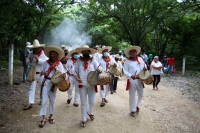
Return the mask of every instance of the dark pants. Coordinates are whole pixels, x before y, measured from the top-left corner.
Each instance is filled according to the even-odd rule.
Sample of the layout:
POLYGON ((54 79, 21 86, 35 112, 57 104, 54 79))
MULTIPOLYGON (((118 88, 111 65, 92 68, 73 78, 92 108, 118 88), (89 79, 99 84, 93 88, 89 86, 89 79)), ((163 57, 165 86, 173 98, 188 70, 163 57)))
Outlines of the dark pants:
POLYGON ((25 62, 23 62, 23 69, 24 67, 23 74, 23 81, 25 84, 26 80, 26 79, 28 71, 28 64, 27 66, 25 62))
POLYGON ((159 84, 160 80, 160 75, 153 75, 154 79, 153 84, 153 88, 154 88, 159 84))
POLYGON ((114 77, 113 75, 113 84, 112 91, 116 91, 117 87, 118 77, 114 77))

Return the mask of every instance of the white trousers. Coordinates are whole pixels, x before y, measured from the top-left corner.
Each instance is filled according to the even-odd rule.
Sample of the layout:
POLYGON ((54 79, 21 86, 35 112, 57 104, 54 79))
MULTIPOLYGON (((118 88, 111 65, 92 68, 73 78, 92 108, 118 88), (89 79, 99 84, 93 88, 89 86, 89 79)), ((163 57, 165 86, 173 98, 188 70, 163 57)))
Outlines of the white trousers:
POLYGON ((74 100, 74 104, 78 104, 79 98, 80 97, 79 90, 77 83, 74 83, 70 82, 70 87, 68 91, 67 90, 68 95, 68 99, 71 99, 72 97, 72 92, 75 87, 75 93, 74 100))
POLYGON ((44 76, 40 76, 40 74, 36 74, 36 80, 34 80, 34 81, 30 83, 30 87, 28 95, 29 95, 29 99, 28 100, 29 104, 34 104, 35 96, 35 91, 38 83, 39 89, 40 89, 44 76))
POLYGON ((84 87, 80 88, 79 89, 81 104, 81 109, 82 121, 86 121, 87 119, 86 117, 87 113, 90 114, 92 114, 92 109, 96 101, 95 97, 96 97, 95 87, 93 86, 88 86, 84 85, 82 86, 84 87))
POLYGON ((52 84, 50 80, 47 79, 45 83, 45 85, 42 90, 42 96, 41 103, 41 107, 39 115, 42 116, 42 115, 46 115, 47 106, 48 98, 49 100, 49 114, 53 114, 55 109, 55 105, 56 93, 57 89, 56 86, 53 93, 51 90, 52 84))
POLYGON ((108 83, 107 85, 103 85, 104 89, 104 90, 101 89, 101 85, 100 88, 100 96, 101 98, 105 98, 107 94, 108 96, 110 92, 110 87, 108 83))
POLYGON ((136 81, 130 82, 129 95, 129 103, 130 111, 132 112, 136 112, 136 108, 138 105, 138 108, 141 104, 141 100, 143 96, 143 85, 141 81, 142 80, 136 80, 138 79, 134 80, 136 81), (138 97, 135 96, 136 91, 137 91, 138 97))

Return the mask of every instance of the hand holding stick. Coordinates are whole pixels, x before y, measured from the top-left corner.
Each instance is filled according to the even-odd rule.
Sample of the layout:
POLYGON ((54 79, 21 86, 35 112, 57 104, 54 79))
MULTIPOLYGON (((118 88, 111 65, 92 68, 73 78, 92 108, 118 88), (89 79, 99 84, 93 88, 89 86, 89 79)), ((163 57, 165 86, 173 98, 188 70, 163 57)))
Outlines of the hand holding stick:
MULTIPOLYGON (((101 64, 101 62, 95 71, 96 72, 99 67, 101 64)), ((91 78, 92 79, 95 73, 94 73, 91 78)))

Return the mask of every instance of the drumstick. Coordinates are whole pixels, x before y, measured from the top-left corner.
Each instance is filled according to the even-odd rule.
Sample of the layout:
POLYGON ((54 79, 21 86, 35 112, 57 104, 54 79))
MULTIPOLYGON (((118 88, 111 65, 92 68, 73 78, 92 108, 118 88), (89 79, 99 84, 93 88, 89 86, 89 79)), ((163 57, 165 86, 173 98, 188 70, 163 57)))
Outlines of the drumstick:
MULTIPOLYGON (((96 72, 99 67, 101 64, 101 62, 95 71, 96 72)), ((95 73, 94 73, 91 78, 92 79, 95 73)))

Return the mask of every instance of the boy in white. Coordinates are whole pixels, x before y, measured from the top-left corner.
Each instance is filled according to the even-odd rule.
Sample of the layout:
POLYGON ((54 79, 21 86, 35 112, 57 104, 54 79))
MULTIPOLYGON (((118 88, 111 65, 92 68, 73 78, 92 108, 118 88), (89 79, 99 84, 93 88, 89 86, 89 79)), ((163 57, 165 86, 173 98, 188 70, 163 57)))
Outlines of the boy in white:
POLYGON ((151 76, 152 74, 154 78, 153 85, 153 90, 154 90, 158 89, 158 85, 160 81, 160 76, 161 72, 162 64, 159 60, 158 62, 158 56, 155 56, 154 59, 151 64, 151 76))
MULTIPOLYGON (((114 59, 111 56, 110 57, 108 52, 113 48, 109 46, 106 46, 99 50, 99 53, 103 55, 102 56, 98 61, 99 62, 103 72, 108 72, 111 65, 113 65, 115 68, 117 65, 114 59)), ((100 107, 104 107, 106 102, 107 104, 108 102, 108 100, 106 100, 106 95, 108 95, 112 89, 112 79, 111 82, 109 84, 105 85, 101 85, 100 88, 100 96, 102 99, 102 104, 101 102, 100 107)))
POLYGON ((68 57, 72 57, 70 58, 69 58, 66 64, 67 73, 69 77, 69 79, 68 79, 70 82, 70 87, 68 91, 67 90, 68 96, 67 104, 71 104, 70 103, 72 99, 72 92, 75 87, 75 89, 74 104, 72 104, 76 107, 80 106, 79 105, 78 103, 79 97, 80 96, 79 93, 77 82, 75 78, 74 77, 74 66, 77 61, 79 57, 79 55, 75 50, 71 50, 68 54, 68 57))
MULTIPOLYGON (((46 46, 44 50, 45 54, 50 58, 43 64, 40 75, 44 75, 44 78, 42 82, 42 95, 41 108, 39 114, 39 115, 43 117, 42 121, 40 122, 39 127, 43 127, 46 122, 46 118, 47 102, 49 98, 49 111, 50 115, 48 121, 51 123, 49 124, 54 124, 55 122, 53 118, 53 115, 55 107, 55 101, 57 88, 52 84, 51 79, 53 75, 57 72, 66 73, 62 64, 59 60, 64 56, 64 51, 60 48, 56 46, 46 46)), ((65 78, 65 74, 63 74, 64 79, 65 78)))
POLYGON ((140 52, 141 48, 137 46, 129 46, 125 51, 126 56, 130 58, 127 58, 124 64, 124 66, 123 68, 125 76, 128 78, 127 83, 126 91, 127 90, 129 90, 129 99, 130 115, 134 117, 135 117, 135 113, 136 111, 139 112, 139 107, 141 103, 141 100, 143 96, 143 90, 144 86, 142 81, 139 79, 138 75, 141 70, 144 69, 146 70, 145 66, 146 67, 144 62, 142 58, 137 56, 140 52), (135 98, 135 94, 137 90, 138 98, 135 98))
POLYGON ((91 120, 94 120, 94 115, 92 114, 92 110, 93 106, 94 106, 97 89, 95 86, 91 86, 88 82, 87 80, 87 76, 90 71, 95 71, 95 70, 101 73, 101 71, 100 66, 98 69, 99 64, 96 60, 95 58, 90 58, 90 54, 95 54, 93 53, 98 52, 94 49, 88 47, 90 46, 84 45, 83 47, 75 49, 78 52, 83 54, 83 58, 82 55, 77 62, 76 62, 74 71, 74 75, 76 79, 79 83, 79 90, 81 103, 81 107, 82 121, 80 124, 81 127, 85 127, 86 123, 86 114, 88 114, 91 120))
POLYGON ((46 45, 42 44, 39 44, 39 41, 35 39, 33 42, 33 45, 30 45, 26 47, 34 49, 32 50, 34 51, 30 53, 28 57, 27 59, 26 57, 26 64, 31 66, 31 67, 35 66, 36 68, 36 79, 32 82, 30 83, 29 96, 28 101, 28 105, 24 107, 24 110, 28 110, 28 109, 32 108, 32 106, 34 103, 35 97, 35 93, 36 85, 38 84, 39 88, 40 87, 42 82, 43 76, 38 75, 40 74, 41 67, 42 69, 42 64, 49 58, 44 54, 43 47, 46 45))

